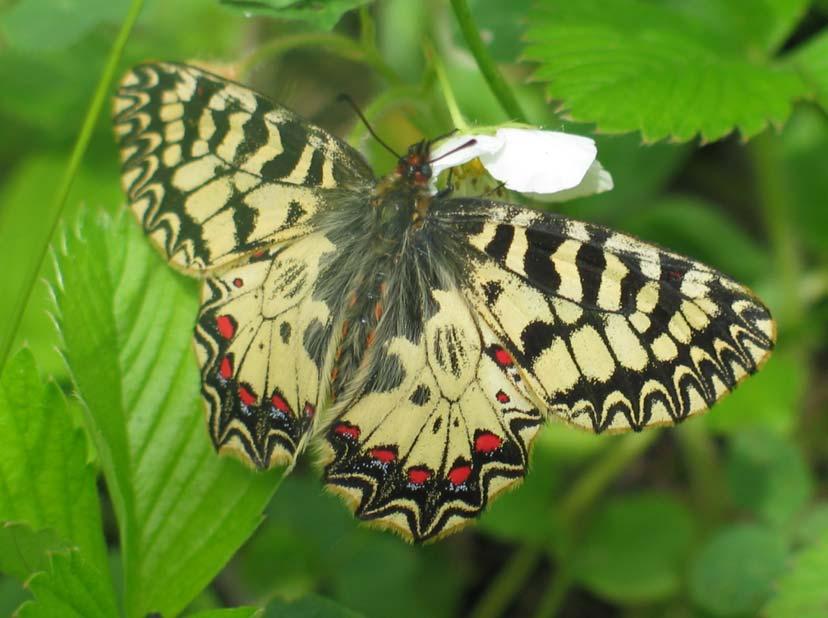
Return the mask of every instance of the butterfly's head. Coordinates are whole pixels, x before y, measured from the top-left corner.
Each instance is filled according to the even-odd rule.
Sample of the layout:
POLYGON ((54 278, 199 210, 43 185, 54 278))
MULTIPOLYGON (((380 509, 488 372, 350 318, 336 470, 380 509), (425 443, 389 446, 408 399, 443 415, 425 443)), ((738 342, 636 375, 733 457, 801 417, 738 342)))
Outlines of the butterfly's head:
POLYGON ((409 147, 407 154, 399 158, 395 172, 400 177, 412 185, 425 187, 428 183, 432 174, 432 169, 429 161, 430 147, 430 142, 426 141, 421 141, 409 147))

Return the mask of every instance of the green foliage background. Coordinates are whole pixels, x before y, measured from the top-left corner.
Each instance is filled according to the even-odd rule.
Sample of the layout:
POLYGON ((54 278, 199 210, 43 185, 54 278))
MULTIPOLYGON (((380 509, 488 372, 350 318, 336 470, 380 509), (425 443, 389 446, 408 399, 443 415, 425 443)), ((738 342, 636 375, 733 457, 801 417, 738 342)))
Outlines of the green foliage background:
POLYGON ((828 616, 828 478, 828 380, 828 3, 823 0, 579 0, 427 0, 175 0, 0 0, 0 264, 0 555, 0 614, 30 617, 183 615, 204 617, 287 616, 769 616, 828 616), (531 471, 523 487, 498 501, 476 526, 435 545, 411 548, 391 535, 362 528, 319 484, 318 472, 306 461, 282 481, 279 470, 261 476, 212 453, 203 421, 191 336, 198 286, 165 267, 125 211, 107 106, 114 79, 130 65, 151 58, 231 67, 239 78, 360 148, 382 174, 393 163, 334 96, 345 91, 358 100, 379 133, 397 148, 460 125, 491 125, 515 120, 597 136, 600 160, 615 178, 615 191, 557 206, 565 214, 615 227, 710 263, 754 288, 778 318, 779 346, 766 367, 706 416, 676 428, 628 436, 595 437, 552 423, 536 442, 531 471))

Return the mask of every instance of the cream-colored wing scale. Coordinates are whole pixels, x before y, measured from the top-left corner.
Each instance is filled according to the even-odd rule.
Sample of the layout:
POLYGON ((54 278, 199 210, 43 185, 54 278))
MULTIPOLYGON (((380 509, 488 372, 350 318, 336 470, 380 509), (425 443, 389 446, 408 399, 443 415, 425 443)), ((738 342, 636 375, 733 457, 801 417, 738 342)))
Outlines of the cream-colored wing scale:
POLYGON ((394 385, 390 388, 367 388, 345 406, 327 432, 326 477, 327 486, 344 497, 360 518, 394 530, 410 540, 421 541, 449 534, 476 517, 491 498, 522 479, 526 472, 529 446, 543 419, 532 402, 511 358, 488 327, 475 318, 458 290, 432 290, 431 294, 439 310, 427 321, 418 341, 399 335, 382 344, 377 356, 369 363, 372 372, 395 370, 400 375, 383 377, 379 382, 394 385))
POLYGON ((766 360, 774 344, 775 326, 766 307, 746 288, 705 265, 601 227, 502 204, 466 203, 462 210, 443 214, 468 235, 468 244, 473 250, 463 287, 467 297, 487 324, 503 339, 544 408, 574 424, 596 432, 638 430, 650 425, 675 423, 708 408, 766 360))
POLYGON ((114 100, 116 133, 119 139, 123 171, 122 182, 131 207, 145 231, 175 267, 194 272, 230 265, 267 246, 309 233, 314 227, 314 215, 331 204, 331 194, 338 187, 367 190, 372 185, 372 172, 358 153, 337 139, 248 89, 189 66, 167 63, 138 65, 124 77, 114 100))

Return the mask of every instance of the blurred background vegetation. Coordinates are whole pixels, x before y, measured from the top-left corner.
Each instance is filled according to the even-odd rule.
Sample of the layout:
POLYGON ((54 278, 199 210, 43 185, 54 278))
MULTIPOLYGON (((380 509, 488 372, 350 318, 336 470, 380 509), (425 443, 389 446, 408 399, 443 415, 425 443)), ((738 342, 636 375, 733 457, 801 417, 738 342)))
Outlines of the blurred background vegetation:
POLYGON ((34 616, 141 616, 149 613, 248 616, 258 607, 276 616, 828 616, 828 380, 828 163, 828 2, 801 0, 657 0, 490 0, 146 1, 122 51, 112 48, 137 0, 0 0, 0 334, 0 352, 7 360, 0 393, 0 613, 34 616), (396 148, 448 131, 462 117, 473 126, 517 120, 597 137, 600 159, 616 180, 612 193, 554 206, 567 215, 604 224, 703 260, 754 288, 778 318, 779 345, 767 366, 703 418, 673 429, 597 438, 554 423, 536 441, 530 474, 521 489, 501 498, 477 525, 436 544, 418 548, 359 525, 337 499, 322 492, 318 472, 305 459, 289 478, 256 477, 232 462, 215 463, 202 422, 190 332, 197 308, 197 285, 169 271, 126 218, 108 106, 107 63, 116 75, 143 60, 177 60, 225 70, 361 149, 381 175, 393 164, 335 95, 345 91, 359 102, 379 134, 396 148), (106 96, 102 114, 91 117, 85 153, 76 144, 96 92, 106 96), (168 350, 139 363, 149 348, 168 350), (208 610, 244 606, 216 615, 208 610))

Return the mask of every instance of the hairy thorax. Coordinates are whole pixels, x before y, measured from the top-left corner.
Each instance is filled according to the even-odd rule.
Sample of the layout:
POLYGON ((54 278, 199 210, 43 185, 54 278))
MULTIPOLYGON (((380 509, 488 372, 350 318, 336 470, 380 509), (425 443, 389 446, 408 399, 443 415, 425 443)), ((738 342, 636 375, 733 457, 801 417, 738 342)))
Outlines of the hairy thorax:
POLYGON ((408 292, 401 289, 410 267, 406 262, 415 258, 411 253, 418 240, 430 196, 425 188, 413 187, 392 176, 380 183, 368 201, 359 206, 361 212, 354 212, 354 224, 353 235, 345 241, 345 255, 340 264, 331 266, 355 274, 346 281, 341 281, 340 288, 344 304, 339 335, 331 372, 332 396, 335 400, 358 371, 368 355, 377 336, 377 331, 388 309, 397 310, 396 306, 408 292))

